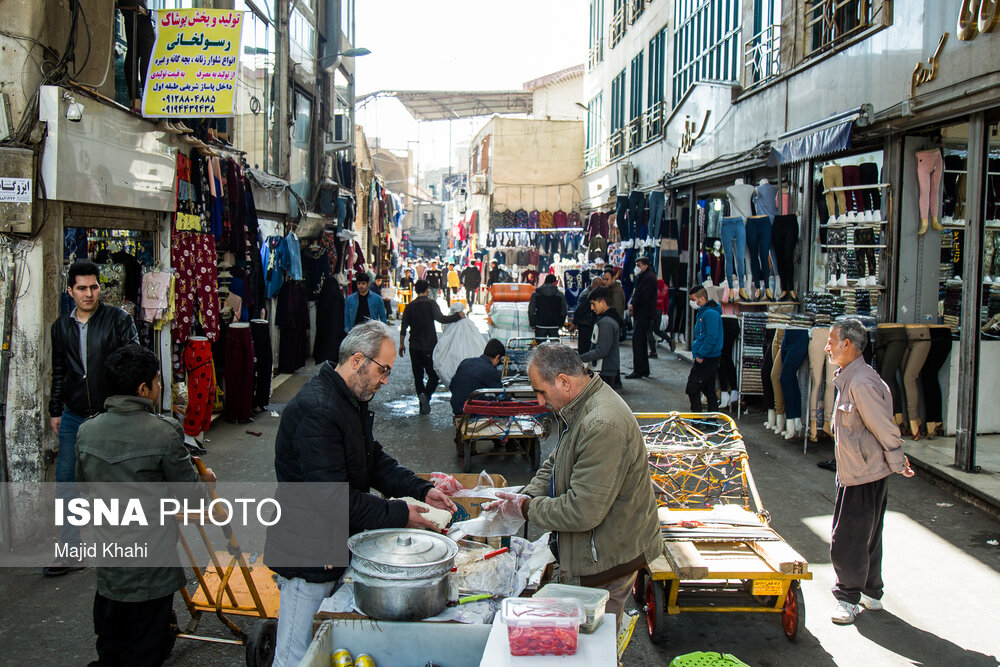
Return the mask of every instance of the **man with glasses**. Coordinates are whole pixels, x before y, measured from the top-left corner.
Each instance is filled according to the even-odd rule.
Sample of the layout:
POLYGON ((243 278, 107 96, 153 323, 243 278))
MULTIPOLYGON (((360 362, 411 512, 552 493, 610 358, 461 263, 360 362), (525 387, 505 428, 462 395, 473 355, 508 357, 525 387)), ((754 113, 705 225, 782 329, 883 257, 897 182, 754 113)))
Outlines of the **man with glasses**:
POLYGON ((435 322, 446 323, 458 322, 464 315, 463 311, 444 316, 437 302, 428 296, 429 283, 422 279, 416 282, 415 289, 417 297, 404 308, 401 320, 399 355, 406 354, 406 333, 410 330, 410 356, 416 392, 420 404, 419 414, 430 414, 430 400, 439 380, 433 366, 433 354, 437 341, 435 322))
POLYGON ((318 483, 349 483, 349 504, 340 519, 348 523, 350 534, 382 528, 420 528, 437 531, 436 527, 421 515, 427 510, 394 498, 411 497, 452 513, 457 509, 443 493, 402 466, 373 439, 374 414, 367 406, 378 390, 387 383, 396 357, 391 329, 380 321, 369 321, 354 327, 341 344, 337 366, 325 361, 317 375, 308 381, 283 411, 275 444, 275 472, 279 486, 276 498, 282 510, 282 520, 268 528, 264 562, 276 572, 281 593, 274 666, 298 665, 311 641, 313 618, 323 599, 331 595, 345 568, 332 565, 317 568, 303 563, 303 548, 310 554, 332 554, 338 549, 330 522, 330 503, 305 501, 323 492, 318 483), (311 483, 309 494, 293 492, 305 482, 311 483), (374 487, 383 497, 369 493, 374 487))

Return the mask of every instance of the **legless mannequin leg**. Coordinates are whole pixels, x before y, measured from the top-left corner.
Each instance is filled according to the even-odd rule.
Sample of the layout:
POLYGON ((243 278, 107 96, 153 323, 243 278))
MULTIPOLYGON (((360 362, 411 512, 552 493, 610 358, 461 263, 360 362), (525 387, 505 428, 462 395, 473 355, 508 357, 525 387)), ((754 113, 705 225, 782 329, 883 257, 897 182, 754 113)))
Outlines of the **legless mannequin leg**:
POLYGON ((772 348, 773 365, 770 377, 775 399, 776 420, 774 429, 776 433, 782 433, 785 429, 785 404, 780 379, 782 365, 781 358, 781 346, 784 334, 784 328, 777 328, 775 332, 772 348))
POLYGON ((817 429, 817 412, 819 396, 823 382, 825 368, 827 364, 827 356, 825 352, 825 348, 829 334, 829 327, 813 327, 810 331, 810 339, 808 353, 810 368, 811 385, 810 389, 808 421, 809 425, 809 437, 811 441, 816 442, 818 438, 817 429))
POLYGON ((920 416, 920 396, 918 386, 918 379, 928 356, 931 346, 930 328, 926 326, 914 325, 908 325, 906 328, 908 340, 908 349, 905 363, 902 368, 908 416, 911 434, 914 440, 920 440, 920 427, 923 421, 920 416))

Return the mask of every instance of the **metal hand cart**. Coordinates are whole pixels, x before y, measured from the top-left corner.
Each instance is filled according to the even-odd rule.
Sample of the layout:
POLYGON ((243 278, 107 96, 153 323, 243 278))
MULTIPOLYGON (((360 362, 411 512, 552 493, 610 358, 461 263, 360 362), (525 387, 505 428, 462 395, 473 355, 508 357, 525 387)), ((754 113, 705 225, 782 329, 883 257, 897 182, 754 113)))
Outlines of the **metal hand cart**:
MULTIPOLYGON (((179 590, 191 616, 190 622, 176 638, 245 646, 247 667, 271 667, 274 656, 280 595, 273 571, 263 565, 251 567, 228 524, 220 526, 227 541, 227 550, 215 551, 202 521, 193 521, 204 545, 210 554, 211 563, 202 569, 183 534, 179 534, 179 540, 197 579, 198 587, 192 595, 185 586, 179 590), (207 612, 215 614, 236 639, 219 638, 196 634, 202 614, 207 612), (246 630, 235 623, 229 616, 239 616, 261 619, 246 630)), ((200 475, 207 471, 201 460, 193 458, 200 475)), ((213 500, 218 497, 212 488, 209 495, 213 500)))
POLYGON ((527 360, 532 349, 541 343, 549 341, 561 341, 560 337, 551 337, 539 339, 532 337, 512 337, 507 339, 506 346, 506 353, 503 363, 501 375, 505 385, 519 382, 526 383, 528 378, 527 371, 527 360))
POLYGON ((762 506, 749 465, 746 448, 733 419, 722 413, 683 414, 673 413, 635 413, 645 441, 664 543, 664 554, 639 574, 633 593, 638 606, 645 609, 648 635, 656 643, 667 640, 667 616, 692 612, 775 613, 779 618, 786 638, 794 642, 806 616, 800 581, 813 578, 806 561, 769 526, 770 516, 762 506))
POLYGON ((540 466, 540 443, 549 433, 548 409, 538 403, 534 392, 528 387, 508 387, 504 389, 483 389, 474 391, 465 403, 462 416, 456 421, 458 455, 463 456, 463 472, 471 472, 473 456, 480 454, 491 455, 510 454, 509 449, 503 448, 496 451, 480 451, 476 446, 487 443, 511 445, 515 452, 524 453, 535 470, 540 466))

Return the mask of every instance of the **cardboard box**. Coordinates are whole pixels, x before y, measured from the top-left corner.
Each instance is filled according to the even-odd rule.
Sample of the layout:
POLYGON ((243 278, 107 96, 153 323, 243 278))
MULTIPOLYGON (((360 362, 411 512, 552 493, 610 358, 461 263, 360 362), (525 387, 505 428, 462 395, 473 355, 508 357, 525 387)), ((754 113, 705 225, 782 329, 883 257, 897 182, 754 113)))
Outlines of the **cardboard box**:
MULTIPOLYGON (((482 513, 481 505, 492 500, 488 498, 468 496, 470 497, 451 497, 458 509, 453 518, 454 522, 463 521, 477 517, 482 513)), ((479 474, 472 474, 456 473, 452 476, 467 489, 475 488, 478 484, 479 474)), ((501 475, 491 473, 490 477, 495 487, 500 488, 508 486, 508 481, 501 475)), ((418 473, 418 477, 426 480, 430 479, 430 473, 418 473)))

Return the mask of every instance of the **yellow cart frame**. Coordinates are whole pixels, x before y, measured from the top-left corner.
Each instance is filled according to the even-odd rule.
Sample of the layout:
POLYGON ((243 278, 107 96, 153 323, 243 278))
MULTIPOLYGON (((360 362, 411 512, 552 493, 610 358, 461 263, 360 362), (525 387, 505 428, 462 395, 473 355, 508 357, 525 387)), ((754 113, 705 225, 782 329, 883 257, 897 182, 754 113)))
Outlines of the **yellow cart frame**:
POLYGON ((806 616, 800 581, 813 578, 807 563, 769 526, 770 516, 762 506, 750 468, 744 442, 731 417, 722 413, 634 413, 646 440, 662 523, 668 517, 664 554, 640 573, 633 591, 637 605, 645 610, 649 637, 657 643, 667 640, 666 617, 682 613, 707 612, 772 613, 779 616, 785 638, 794 642, 806 616), (714 530, 698 521, 711 513, 708 508, 718 505, 728 506, 726 515, 736 517, 735 525, 714 530), (685 539, 683 529, 690 528, 693 536, 685 539), (725 536, 727 529, 738 534, 731 539, 725 536))

